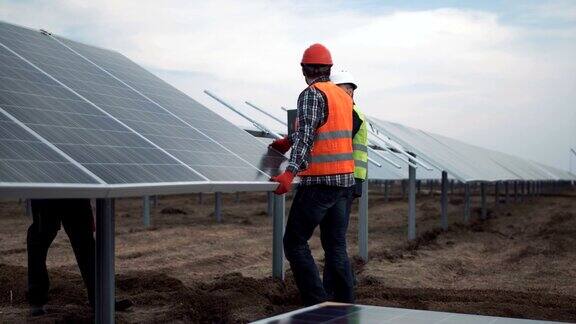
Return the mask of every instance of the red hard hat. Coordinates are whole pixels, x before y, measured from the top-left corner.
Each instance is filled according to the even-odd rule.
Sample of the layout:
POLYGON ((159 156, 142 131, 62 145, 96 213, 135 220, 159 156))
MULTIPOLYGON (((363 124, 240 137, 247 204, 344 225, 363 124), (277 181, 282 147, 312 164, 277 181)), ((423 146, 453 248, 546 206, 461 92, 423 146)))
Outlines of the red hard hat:
POLYGON ((302 59, 301 64, 314 64, 331 65, 333 64, 330 52, 326 47, 318 43, 316 43, 307 48, 304 52, 302 59))

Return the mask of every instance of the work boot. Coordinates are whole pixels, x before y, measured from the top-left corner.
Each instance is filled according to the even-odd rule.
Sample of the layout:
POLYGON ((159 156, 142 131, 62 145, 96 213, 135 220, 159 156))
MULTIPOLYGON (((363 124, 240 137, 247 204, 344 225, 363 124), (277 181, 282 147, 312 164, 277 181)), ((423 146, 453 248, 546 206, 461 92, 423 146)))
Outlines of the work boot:
POLYGON ((41 316, 46 314, 46 312, 44 308, 44 305, 31 305, 30 308, 30 316, 34 317, 41 316))

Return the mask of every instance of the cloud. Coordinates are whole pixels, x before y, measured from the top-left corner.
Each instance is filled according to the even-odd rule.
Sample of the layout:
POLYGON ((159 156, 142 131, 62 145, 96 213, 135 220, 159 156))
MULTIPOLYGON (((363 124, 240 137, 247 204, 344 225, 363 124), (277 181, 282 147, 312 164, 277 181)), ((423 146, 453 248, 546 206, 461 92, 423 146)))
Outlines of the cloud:
MULTIPOLYGON (((311 43, 322 42, 331 49, 337 67, 353 72, 359 84, 356 100, 367 114, 403 123, 559 166, 566 166, 569 139, 574 127, 567 122, 573 115, 576 96, 576 25, 574 21, 575 3, 561 1, 522 7, 515 16, 509 12, 504 16, 498 12, 457 8, 379 10, 339 6, 339 2, 243 1, 195 1, 173 0, 159 2, 150 0, 132 1, 103 0, 99 1, 56 0, 52 1, 3 1, 0 19, 38 28, 45 28, 70 38, 117 50, 160 75, 212 109, 222 114, 222 109, 203 94, 202 89, 209 87, 249 113, 242 101, 251 100, 281 117, 280 106, 294 107, 298 93, 305 87, 299 66, 302 51, 311 43)), ((227 113, 229 119, 244 124, 239 118, 227 113)))

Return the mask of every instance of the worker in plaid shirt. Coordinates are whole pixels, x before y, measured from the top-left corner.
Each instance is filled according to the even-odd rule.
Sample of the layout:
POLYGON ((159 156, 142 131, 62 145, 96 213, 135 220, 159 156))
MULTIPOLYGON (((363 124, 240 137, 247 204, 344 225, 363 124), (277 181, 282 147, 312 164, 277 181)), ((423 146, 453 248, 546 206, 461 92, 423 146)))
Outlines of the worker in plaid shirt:
POLYGON ((282 139, 276 140, 270 146, 280 152, 285 153, 292 148, 289 163, 284 173, 270 180, 280 183, 275 192, 282 195, 290 190, 294 178, 297 174, 301 180, 290 211, 284 237, 284 250, 304 304, 311 305, 330 300, 339 302, 354 303, 354 279, 346 248, 346 233, 349 221, 351 196, 353 192, 354 180, 354 162, 352 154, 353 108, 352 100, 348 94, 329 80, 332 63, 330 52, 321 44, 314 44, 305 51, 301 64, 308 87, 299 95, 297 112, 298 124, 294 133, 282 139), (325 254, 324 281, 320 279, 319 272, 310 251, 308 242, 317 226, 320 226, 322 244, 325 254))

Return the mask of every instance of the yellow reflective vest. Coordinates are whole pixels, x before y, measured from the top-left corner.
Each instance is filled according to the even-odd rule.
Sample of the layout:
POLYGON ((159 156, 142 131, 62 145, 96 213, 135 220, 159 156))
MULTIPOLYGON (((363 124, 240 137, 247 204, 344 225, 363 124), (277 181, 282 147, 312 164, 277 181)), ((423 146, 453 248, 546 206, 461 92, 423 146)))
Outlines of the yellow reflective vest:
POLYGON ((354 106, 354 110, 362 121, 360 128, 356 134, 353 139, 353 157, 355 165, 354 173, 354 177, 360 179, 365 180, 367 175, 368 152, 368 133, 364 115, 358 108, 355 104, 354 106))

